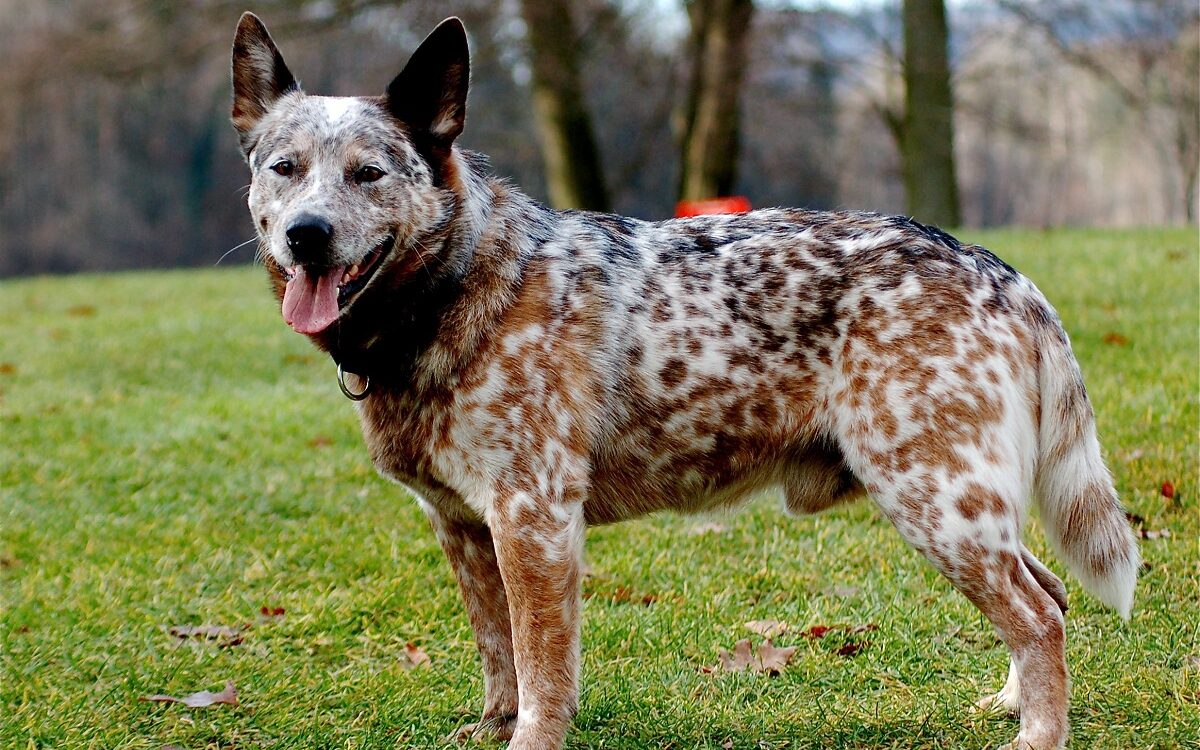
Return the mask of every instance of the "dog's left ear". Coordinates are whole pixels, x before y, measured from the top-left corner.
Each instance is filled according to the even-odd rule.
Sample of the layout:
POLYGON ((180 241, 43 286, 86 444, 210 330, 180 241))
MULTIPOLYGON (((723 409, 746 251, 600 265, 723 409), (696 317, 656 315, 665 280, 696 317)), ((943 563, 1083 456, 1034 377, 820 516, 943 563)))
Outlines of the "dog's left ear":
POLYGON ((458 17, 451 17, 440 23, 414 52, 404 69, 387 87, 386 98, 388 109, 408 126, 412 135, 436 148, 447 149, 463 131, 469 80, 469 52, 465 27, 458 17))

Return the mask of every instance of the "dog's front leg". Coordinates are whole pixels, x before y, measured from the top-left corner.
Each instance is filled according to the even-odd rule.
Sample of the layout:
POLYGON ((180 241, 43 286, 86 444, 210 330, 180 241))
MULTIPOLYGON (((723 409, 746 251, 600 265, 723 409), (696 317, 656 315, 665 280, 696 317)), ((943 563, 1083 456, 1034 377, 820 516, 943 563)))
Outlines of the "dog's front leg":
POLYGON ((518 722, 509 750, 559 750, 577 707, 580 640, 581 559, 585 526, 581 502, 523 492, 499 496, 489 520, 509 604, 519 696, 518 722))
POLYGON ((456 576, 483 665, 485 692, 484 708, 480 721, 460 728, 454 738, 461 739, 481 734, 489 734, 501 740, 509 739, 514 731, 518 706, 518 695, 508 603, 498 565, 491 532, 486 525, 447 516, 430 504, 422 504, 456 576))

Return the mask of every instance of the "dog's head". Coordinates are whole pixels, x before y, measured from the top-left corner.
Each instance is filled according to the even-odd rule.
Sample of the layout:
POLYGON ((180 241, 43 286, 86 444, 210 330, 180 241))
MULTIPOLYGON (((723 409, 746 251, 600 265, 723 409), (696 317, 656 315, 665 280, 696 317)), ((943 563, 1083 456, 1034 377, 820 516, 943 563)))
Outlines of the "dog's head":
POLYGON ((439 189, 441 165, 449 159, 453 142, 463 130, 469 73, 469 59, 465 29, 457 17, 445 20, 428 36, 381 97, 330 97, 306 95, 301 89, 261 20, 246 12, 238 25, 232 53, 233 91, 232 120, 252 175, 248 202, 264 251, 265 261, 281 291, 283 318, 298 332, 315 335, 325 330, 367 290, 376 274, 415 249, 421 235, 444 222, 445 191, 439 189))

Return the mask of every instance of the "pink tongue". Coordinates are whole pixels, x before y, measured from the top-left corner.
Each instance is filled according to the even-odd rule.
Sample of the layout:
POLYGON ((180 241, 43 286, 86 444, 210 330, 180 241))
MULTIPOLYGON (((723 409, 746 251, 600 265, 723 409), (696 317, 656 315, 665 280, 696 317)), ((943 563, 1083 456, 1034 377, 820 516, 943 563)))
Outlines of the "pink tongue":
POLYGON ((303 267, 297 267, 294 276, 287 282, 282 307, 282 314, 286 322, 297 332, 305 334, 313 334, 321 332, 337 319, 339 311, 338 304, 338 283, 346 271, 344 267, 338 267, 331 269, 323 275, 315 278, 309 275, 303 267))

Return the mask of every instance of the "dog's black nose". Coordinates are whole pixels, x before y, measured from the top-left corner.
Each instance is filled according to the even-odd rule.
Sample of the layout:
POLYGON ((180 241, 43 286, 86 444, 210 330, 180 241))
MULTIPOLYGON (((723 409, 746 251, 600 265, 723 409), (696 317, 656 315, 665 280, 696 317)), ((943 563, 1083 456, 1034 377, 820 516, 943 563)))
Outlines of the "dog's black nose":
POLYGON ((330 223, 322 218, 311 214, 305 214, 298 217, 286 231, 287 244, 297 262, 302 263, 313 263, 325 260, 333 229, 330 223))

